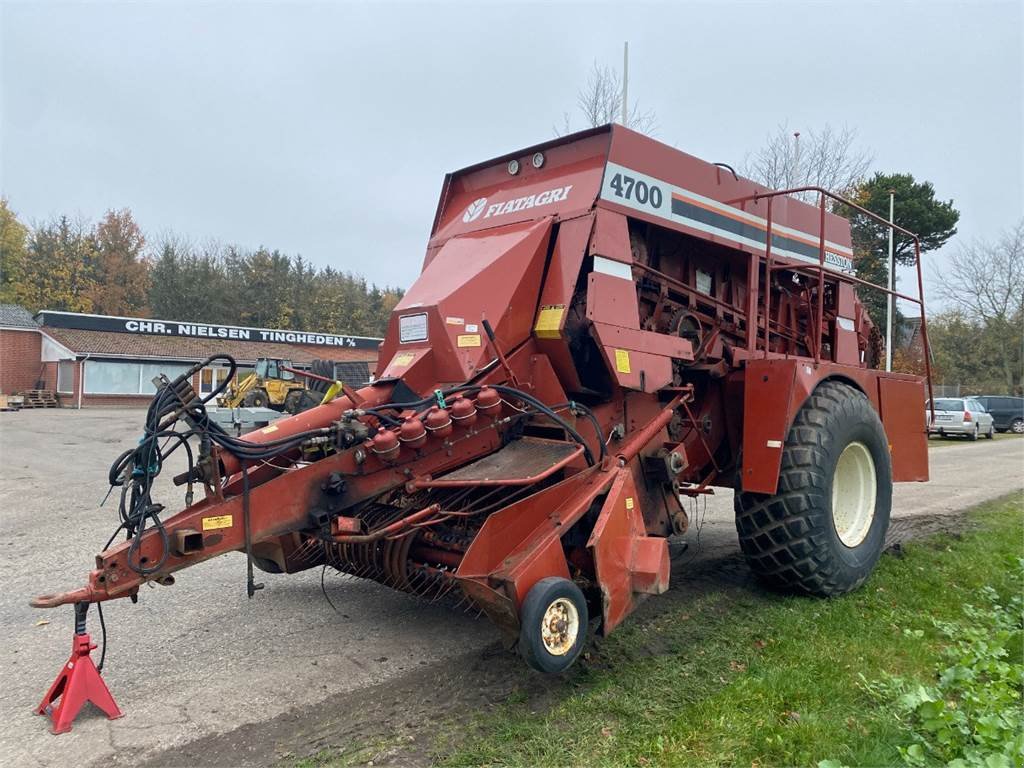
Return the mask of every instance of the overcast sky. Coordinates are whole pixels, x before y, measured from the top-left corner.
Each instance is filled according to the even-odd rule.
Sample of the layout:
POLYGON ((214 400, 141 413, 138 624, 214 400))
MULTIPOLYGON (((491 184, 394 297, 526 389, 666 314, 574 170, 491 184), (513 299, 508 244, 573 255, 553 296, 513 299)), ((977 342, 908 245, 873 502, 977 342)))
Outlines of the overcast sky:
POLYGON ((874 170, 907 172, 934 182, 939 197, 953 200, 962 213, 958 238, 994 237, 1023 214, 1022 2, 846 2, 569 3, 364 3, 2 3, 2 192, 25 221, 68 212, 95 219, 109 208, 129 207, 150 237, 169 230, 198 242, 210 239, 301 254, 317 264, 358 272, 379 283, 408 286, 417 275, 444 173, 551 137, 595 60, 620 67, 623 40, 630 41, 630 93, 658 115, 657 138, 705 159, 739 164, 781 122, 796 130, 849 125, 875 157, 874 170))

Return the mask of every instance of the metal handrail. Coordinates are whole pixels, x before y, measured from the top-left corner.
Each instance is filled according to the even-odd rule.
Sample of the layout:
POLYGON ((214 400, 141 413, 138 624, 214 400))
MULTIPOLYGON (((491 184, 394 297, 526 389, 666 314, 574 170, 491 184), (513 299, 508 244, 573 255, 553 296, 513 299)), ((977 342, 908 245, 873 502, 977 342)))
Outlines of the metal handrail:
MULTIPOLYGON (((818 186, 804 186, 784 190, 761 192, 725 202, 730 205, 767 199, 766 235, 765 256, 767 262, 766 279, 768 286, 765 297, 765 353, 769 352, 770 282, 773 269, 772 240, 772 203, 774 198, 804 192, 816 192, 819 196, 819 261, 818 265, 802 264, 786 267, 790 269, 805 269, 818 272, 817 317, 815 332, 815 364, 819 363, 821 359, 825 265, 825 198, 834 200, 913 240, 919 296, 915 298, 897 292, 885 286, 880 286, 860 278, 832 271, 837 278, 883 291, 889 296, 894 296, 920 305, 921 331, 929 402, 934 402, 930 360, 931 353, 928 340, 922 275, 920 240, 916 234, 889 221, 862 206, 818 186)), ((760 289, 759 270, 754 269, 754 296, 760 289)), ((748 328, 752 325, 757 328, 756 313, 753 318, 748 318, 748 328)), ((755 329, 753 336, 756 349, 757 334, 755 329)))

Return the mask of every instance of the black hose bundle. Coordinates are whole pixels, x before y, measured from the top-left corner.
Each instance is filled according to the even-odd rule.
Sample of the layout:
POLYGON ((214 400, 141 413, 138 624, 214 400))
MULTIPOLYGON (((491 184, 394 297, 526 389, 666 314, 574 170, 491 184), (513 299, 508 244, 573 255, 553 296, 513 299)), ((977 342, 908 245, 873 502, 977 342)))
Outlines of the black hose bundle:
POLYGON ((120 524, 107 542, 106 549, 123 529, 130 542, 127 563, 130 569, 143 576, 158 572, 163 566, 169 554, 169 539, 160 517, 163 507, 153 502, 151 494, 153 484, 168 457, 179 447, 184 446, 188 463, 188 477, 194 476, 195 456, 188 439, 198 436, 201 443, 214 443, 246 462, 264 461, 294 449, 310 437, 324 435, 331 431, 327 428, 319 428, 261 444, 244 441, 228 433, 206 413, 206 404, 222 392, 235 375, 238 365, 229 355, 216 355, 208 358, 172 380, 165 380, 159 388, 147 411, 143 435, 136 447, 121 454, 112 464, 108 476, 111 487, 121 487, 119 507, 120 524), (191 386, 191 377, 198 371, 216 361, 225 361, 229 368, 228 374, 212 392, 200 399, 191 386), (154 562, 140 557, 138 550, 143 532, 151 524, 159 531, 162 542, 162 555, 154 562), (184 419, 189 426, 182 432, 174 429, 184 419))

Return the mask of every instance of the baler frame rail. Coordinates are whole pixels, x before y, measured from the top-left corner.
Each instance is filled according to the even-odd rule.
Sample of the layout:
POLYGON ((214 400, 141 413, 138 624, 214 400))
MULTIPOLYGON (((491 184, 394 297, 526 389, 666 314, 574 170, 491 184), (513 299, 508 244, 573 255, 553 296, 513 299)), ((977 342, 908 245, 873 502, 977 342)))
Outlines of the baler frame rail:
MULTIPOLYGON (((814 363, 821 363, 822 341, 822 326, 824 294, 826 240, 825 233, 826 199, 836 201, 890 229, 909 237, 914 244, 916 274, 918 285, 918 298, 910 296, 852 275, 843 275, 841 279, 884 292, 887 296, 904 299, 920 306, 922 344, 929 404, 934 400, 932 382, 929 345, 926 324, 920 240, 916 234, 841 196, 818 186, 802 186, 783 190, 762 192, 727 201, 730 206, 767 199, 765 257, 767 263, 766 282, 770 285, 771 273, 777 269, 807 272, 818 276, 816 328, 814 334, 814 363), (783 265, 775 265, 772 248, 773 202, 775 198, 811 191, 819 195, 819 264, 787 262, 783 265)), ((758 265, 761 256, 751 257, 748 320, 756 324, 758 295, 761 289, 758 265)), ((766 358, 770 348, 770 289, 765 294, 764 348, 760 350, 766 358)), ((748 351, 757 353, 759 332, 748 334, 748 351)), ((934 405, 930 406, 934 421, 934 405)))

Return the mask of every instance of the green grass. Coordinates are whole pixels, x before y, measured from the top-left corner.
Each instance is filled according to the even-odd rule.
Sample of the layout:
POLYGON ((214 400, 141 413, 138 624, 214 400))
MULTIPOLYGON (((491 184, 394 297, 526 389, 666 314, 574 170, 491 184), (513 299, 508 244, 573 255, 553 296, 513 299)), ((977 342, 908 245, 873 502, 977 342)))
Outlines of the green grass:
POLYGON ((574 676, 578 690, 545 711, 532 712, 529 703, 512 701, 478 721, 467 737, 451 747, 440 746, 439 761, 448 766, 489 765, 679 765, 724 766, 813 765, 826 758, 848 765, 891 765, 903 762, 897 748, 911 742, 907 726, 869 696, 860 681, 891 675, 930 682, 942 657, 945 640, 934 628, 933 620, 962 620, 962 605, 975 599, 983 586, 990 586, 1004 597, 1022 591, 1017 561, 1024 548, 1021 494, 1013 497, 979 507, 971 516, 979 527, 958 540, 947 536, 906 546, 901 557, 886 556, 867 586, 850 596, 826 601, 778 596, 756 591, 729 590, 674 609, 646 623, 624 626, 601 646, 599 657, 574 676), (652 637, 660 651, 650 655, 652 637))
POLYGON ((417 743, 435 741, 429 753, 405 754, 399 737, 374 739, 339 752, 323 752, 299 764, 305 767, 421 763, 429 758, 444 766, 813 766, 823 759, 850 766, 899 765, 916 736, 911 721, 880 701, 872 683, 898 678, 908 685, 933 685, 950 643, 934 623, 963 621, 963 604, 977 602, 990 586, 1003 599, 1024 592, 1019 559, 1024 553, 1024 494, 1018 493, 971 510, 963 536, 943 536, 905 545, 899 556, 886 555, 867 585, 849 596, 828 600, 781 596, 752 586, 714 585, 704 590, 677 589, 657 599, 608 638, 595 644, 558 685, 542 693, 528 683, 492 710, 475 715, 458 712, 428 726, 417 743))

